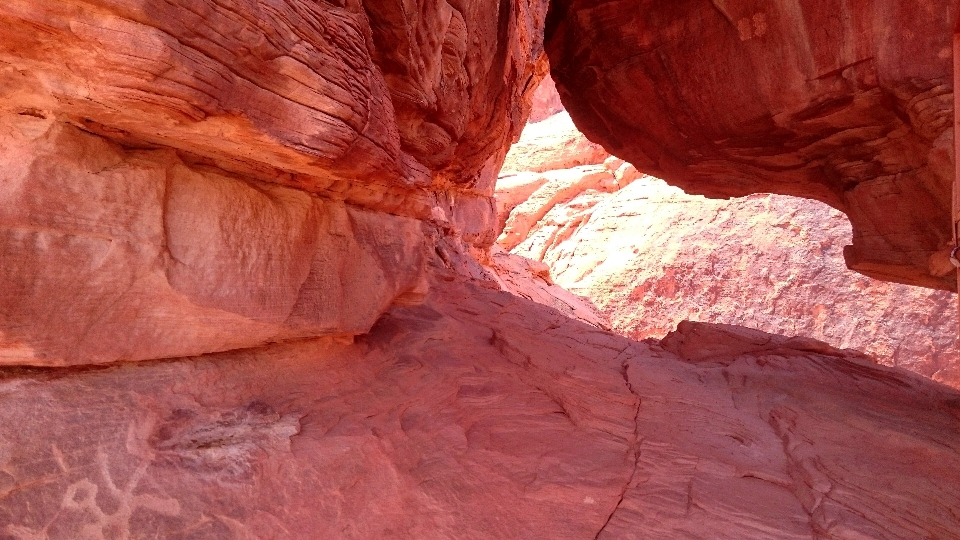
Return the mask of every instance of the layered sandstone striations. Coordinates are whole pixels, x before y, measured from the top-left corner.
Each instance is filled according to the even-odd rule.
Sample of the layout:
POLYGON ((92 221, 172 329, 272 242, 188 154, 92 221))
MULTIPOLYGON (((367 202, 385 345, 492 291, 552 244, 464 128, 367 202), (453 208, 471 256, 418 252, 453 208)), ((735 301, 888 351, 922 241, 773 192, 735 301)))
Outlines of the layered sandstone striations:
POLYGON ((960 393, 904 371, 882 367, 812 340, 790 339, 733 327, 686 323, 661 344, 636 342, 575 321, 534 302, 474 285, 442 268, 426 305, 393 309, 355 344, 313 340, 195 358, 128 364, 99 369, 1 370, 0 400, 0 537, 6 540, 98 538, 286 538, 561 539, 698 538, 735 539, 886 538, 951 538, 960 535, 960 521, 950 509, 960 504, 960 393))
POLYGON ((176 357, 255 346, 304 336, 362 334, 393 302, 411 302, 424 295, 423 259, 432 249, 425 236, 449 235, 479 246, 491 245, 496 223, 491 191, 503 156, 523 124, 535 86, 545 70, 541 46, 545 1, 491 5, 481 2, 304 2, 299 0, 224 2, 198 0, 117 2, 110 0, 72 1, 16 0, 0 5, 0 218, 0 364, 60 365, 176 357))
POLYGON ((613 0, 559 0, 552 3, 547 28, 547 46, 557 87, 572 117, 587 136, 640 169, 693 193, 722 198, 764 192, 814 198, 847 213, 853 225, 853 242, 844 254, 849 267, 878 279, 956 291, 956 275, 941 251, 952 238, 950 201, 953 176, 953 131, 952 36, 958 8, 955 2, 916 2, 904 0, 870 0, 775 4, 755 0, 666 2, 613 0))
POLYGON ((0 8, 5 31, 0 39, 0 85, 5 109, 51 115, 121 141, 168 146, 263 179, 407 213, 416 212, 417 188, 477 187, 484 166, 498 167, 494 157, 520 128, 526 114, 524 104, 543 70, 541 37, 545 4, 536 0, 492 8, 483 2, 374 2, 318 3, 293 0, 218 2, 199 0, 117 2, 112 0, 56 1, 14 0, 0 8))
POLYGON ((864 351, 884 364, 901 366, 945 383, 960 386, 960 350, 957 346, 955 296, 949 293, 877 281, 854 274, 843 266, 842 246, 850 240, 850 224, 840 212, 816 201, 766 194, 731 200, 714 200, 688 195, 656 178, 639 176, 631 166, 603 155, 586 156, 577 149, 588 144, 563 114, 529 125, 507 160, 513 169, 545 172, 504 172, 498 185, 498 206, 505 229, 498 242, 512 253, 548 265, 541 273, 554 283, 592 302, 603 316, 599 319, 621 334, 637 339, 662 337, 686 320, 742 325, 774 333, 811 337, 841 347, 864 351), (558 164, 591 162, 595 164, 547 171, 558 164))

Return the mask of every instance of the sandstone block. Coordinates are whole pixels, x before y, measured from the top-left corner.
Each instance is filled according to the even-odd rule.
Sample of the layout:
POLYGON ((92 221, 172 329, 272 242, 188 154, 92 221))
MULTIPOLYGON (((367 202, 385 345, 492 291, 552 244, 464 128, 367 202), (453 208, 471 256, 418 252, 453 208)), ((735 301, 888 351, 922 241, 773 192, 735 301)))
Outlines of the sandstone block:
POLYGON ((350 207, 342 203, 313 197, 300 190, 247 181, 218 169, 187 165, 171 150, 129 150, 73 127, 28 115, 9 115, 0 119, 0 198, 6 202, 0 209, 0 337, 0 364, 65 365, 177 357, 260 345, 272 341, 319 335, 354 335, 366 332, 384 310, 397 299, 422 290, 424 242, 419 221, 350 207))

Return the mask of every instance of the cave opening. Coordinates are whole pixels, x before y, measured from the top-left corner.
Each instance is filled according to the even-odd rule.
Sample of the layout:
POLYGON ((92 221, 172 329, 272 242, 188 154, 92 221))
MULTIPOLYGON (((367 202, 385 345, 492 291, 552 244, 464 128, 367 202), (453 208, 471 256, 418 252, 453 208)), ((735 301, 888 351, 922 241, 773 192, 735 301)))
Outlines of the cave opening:
POLYGON ((793 196, 762 193, 726 199, 689 195, 657 178, 643 174, 588 139, 577 129, 561 102, 552 79, 548 76, 533 95, 533 107, 524 131, 508 153, 496 187, 498 223, 502 231, 494 248, 493 263, 504 273, 528 272, 541 280, 510 282, 509 287, 516 293, 565 310, 573 316, 634 339, 662 338, 685 320, 746 326, 770 333, 813 338, 836 347, 864 352, 883 364, 903 367, 949 385, 960 386, 960 373, 953 364, 960 355, 955 334, 958 323, 953 293, 881 281, 848 270, 843 253, 853 234, 848 216, 822 202, 793 196))

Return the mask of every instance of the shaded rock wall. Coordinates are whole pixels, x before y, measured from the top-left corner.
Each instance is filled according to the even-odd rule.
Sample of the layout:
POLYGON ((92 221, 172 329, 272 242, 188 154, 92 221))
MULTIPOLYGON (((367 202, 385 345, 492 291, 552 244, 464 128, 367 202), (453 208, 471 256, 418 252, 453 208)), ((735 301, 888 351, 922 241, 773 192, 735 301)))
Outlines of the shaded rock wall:
POLYGON ((59 365, 176 357, 255 346, 305 336, 362 334, 393 302, 407 303, 424 295, 423 261, 435 237, 447 235, 480 247, 492 244, 496 225, 492 190, 504 153, 524 123, 533 91, 546 69, 541 43, 546 2, 351 2, 154 0, 16 1, 0 4, 0 181, 2 257, 0 293, 0 364, 59 365))
POLYGON ((775 4, 752 0, 655 2, 647 0, 559 0, 552 3, 547 29, 547 46, 557 87, 569 112, 584 133, 616 155, 690 193, 722 198, 764 192, 814 198, 847 213, 853 225, 853 243, 844 253, 849 267, 877 279, 956 291, 955 269, 941 264, 943 247, 952 240, 950 200, 953 175, 953 128, 952 32, 957 13, 956 2, 916 2, 904 0, 837 0, 775 4))
POLYGON ((630 165, 603 155, 590 156, 576 150, 587 144, 564 114, 538 123, 529 125, 506 161, 515 169, 541 170, 591 160, 595 163, 542 172, 504 172, 497 189, 500 220, 507 225, 498 242, 514 254, 545 264, 552 282, 592 302, 612 329, 633 339, 662 338, 684 319, 742 325, 774 333, 812 337, 840 347, 863 350, 884 364, 901 366, 951 385, 960 386, 960 372, 955 295, 949 293, 889 283, 858 276, 844 267, 842 247, 851 236, 849 221, 839 212, 815 201, 767 194, 726 201, 688 195, 652 177, 640 177, 630 165))
POLYGON ((5 109, 46 113, 116 139, 169 146, 255 177, 409 214, 418 212, 416 199, 429 196, 429 188, 445 188, 450 181, 466 188, 477 187, 481 170, 519 130, 526 114, 524 105, 543 72, 541 36, 545 5, 538 1, 498 5, 476 2, 424 1, 410 5, 397 2, 318 2, 248 0, 224 3, 202 0, 116 2, 112 0, 69 1, 17 1, 0 7, 0 18, 6 29, 0 41, 0 56, 5 64, 0 79, 5 109))

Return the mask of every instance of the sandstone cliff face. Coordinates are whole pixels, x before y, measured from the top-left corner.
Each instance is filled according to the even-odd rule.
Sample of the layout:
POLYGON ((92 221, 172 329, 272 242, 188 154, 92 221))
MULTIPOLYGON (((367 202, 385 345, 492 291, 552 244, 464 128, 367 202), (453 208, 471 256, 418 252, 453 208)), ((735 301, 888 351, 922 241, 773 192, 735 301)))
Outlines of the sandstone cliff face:
POLYGON ((0 92, 0 255, 0 364, 63 365, 176 357, 255 346, 299 337, 364 334, 391 303, 412 301, 424 295, 423 255, 432 249, 424 236, 449 235, 479 246, 491 245, 496 222, 491 192, 503 155, 522 126, 537 82, 545 70, 541 45, 545 2, 535 1, 490 6, 483 2, 302 2, 297 0, 224 2, 202 0, 115 2, 16 1, 0 4, 0 92))
POLYGON ((548 74, 540 83, 533 95, 531 112, 528 118, 528 122, 538 122, 544 120, 557 113, 565 111, 555 85, 551 77, 548 74))
POLYGON ((530 169, 541 173, 505 171, 497 190, 500 219, 507 225, 498 242, 517 255, 547 264, 552 282, 591 301, 602 314, 601 320, 619 333, 636 339, 661 338, 685 320, 743 325, 773 333, 811 337, 841 347, 864 351, 884 364, 901 366, 948 384, 960 386, 960 350, 957 346, 955 295, 873 280, 852 274, 843 264, 842 246, 850 240, 850 224, 841 213, 815 201, 767 194, 726 201, 691 196, 652 177, 642 177, 622 161, 578 150, 588 144, 563 114, 529 126, 507 158, 512 170, 530 169), (566 168, 573 163, 595 163, 566 168))
POLYGON ((845 252, 846 264, 863 274, 885 280, 956 291, 955 269, 941 264, 944 245, 952 239, 950 201, 953 176, 953 136, 952 33, 957 14, 956 2, 918 2, 903 0, 835 0, 778 4, 754 0, 685 0, 674 2, 610 0, 559 0, 552 2, 547 31, 548 50, 558 90, 576 124, 591 139, 644 171, 683 188, 686 192, 722 198, 766 192, 818 199, 846 213, 853 224, 853 243, 845 252))
POLYGON ((508 294, 469 284, 436 261, 438 279, 425 306, 394 308, 368 334, 352 345, 320 339, 175 361, 128 364, 103 369, 3 370, 0 391, 0 535, 4 539, 146 538, 384 538, 465 539, 770 538, 951 538, 960 534, 960 522, 950 510, 960 504, 955 487, 960 481, 960 393, 903 371, 878 366, 811 340, 789 339, 733 327, 687 323, 660 344, 631 341, 568 318, 548 308, 508 294))

